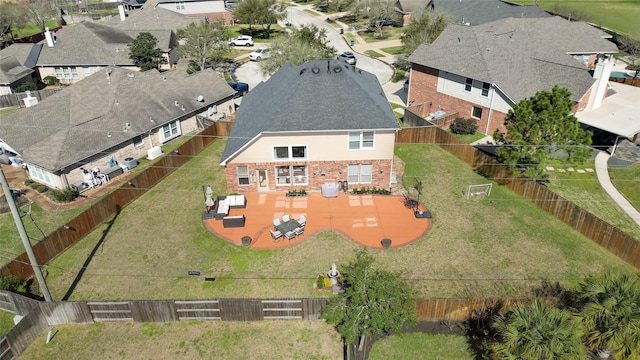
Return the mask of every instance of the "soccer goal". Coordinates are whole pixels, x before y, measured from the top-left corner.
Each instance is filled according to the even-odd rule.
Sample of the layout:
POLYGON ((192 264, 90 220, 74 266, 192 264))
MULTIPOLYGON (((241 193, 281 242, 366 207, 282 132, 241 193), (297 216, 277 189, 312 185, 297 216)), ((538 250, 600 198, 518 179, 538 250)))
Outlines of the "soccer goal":
POLYGON ((483 196, 489 196, 491 192, 492 186, 492 184, 478 184, 476 185, 468 185, 468 186, 465 193, 465 199, 477 198, 483 196))

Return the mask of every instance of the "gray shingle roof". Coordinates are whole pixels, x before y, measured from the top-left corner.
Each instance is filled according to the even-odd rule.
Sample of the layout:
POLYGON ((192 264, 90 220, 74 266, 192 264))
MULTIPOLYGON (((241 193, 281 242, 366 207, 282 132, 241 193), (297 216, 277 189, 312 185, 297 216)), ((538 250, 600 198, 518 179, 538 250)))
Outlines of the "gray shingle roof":
POLYGON ((9 56, 4 58, 0 58, 0 84, 5 85, 9 85, 34 72, 34 70, 21 65, 19 61, 13 56, 9 56))
MULTIPOLYGON (((54 47, 43 46, 37 65, 41 66, 68 66, 72 65, 87 66, 97 65, 104 66, 112 65, 121 66, 134 66, 133 62, 129 57, 129 45, 141 31, 125 31, 112 27, 89 22, 81 22, 56 32, 56 41, 54 47)), ((158 49, 170 49, 171 30, 148 31, 158 39, 158 49)))
POLYGON ((434 9, 444 11, 450 14, 456 23, 476 25, 494 21, 511 17, 525 18, 546 17, 551 16, 537 6, 525 6, 508 3, 498 0, 430 0, 429 5, 433 4, 434 9))
POLYGON ((257 86, 245 96, 235 121, 222 157, 222 162, 226 161, 250 141, 264 132, 292 132, 375 129, 399 129, 396 119, 376 77, 370 73, 354 67, 348 66, 333 59, 320 59, 311 61, 299 66, 287 63, 269 79, 257 86))
POLYGON ((415 12, 424 10, 427 5, 427 0, 397 0, 396 6, 402 13, 406 14, 410 14, 415 12))
POLYGON ((409 58, 410 62, 497 85, 515 102, 532 96, 540 90, 550 90, 555 84, 567 88, 573 93, 573 100, 578 101, 586 92, 594 81, 585 67, 568 53, 590 54, 595 53, 612 53, 617 51, 617 47, 606 39, 607 34, 581 22, 570 22, 558 17, 549 18, 511 18, 476 26, 451 25, 431 44, 422 44, 409 58))
POLYGON ((199 22, 203 20, 205 16, 199 17, 187 16, 173 11, 158 7, 154 7, 150 2, 147 2, 142 9, 138 10, 129 11, 125 20, 121 21, 119 17, 113 17, 105 24, 124 30, 138 30, 169 29, 175 31, 179 29, 187 27, 191 22, 199 22))
POLYGON ((155 70, 144 72, 132 72, 116 67, 109 67, 43 100, 38 105, 5 115, 0 116, 0 137, 19 152, 24 160, 52 171, 58 170, 131 140, 135 137, 188 114, 204 111, 211 105, 225 101, 233 96, 234 92, 219 75, 212 70, 208 70, 189 75, 181 71, 159 72, 155 70), (125 123, 130 123, 130 128, 124 131, 125 123), (196 101, 201 94, 205 102, 196 101), (175 105, 175 101, 179 102, 185 109, 175 105), (111 72, 108 78, 107 71, 111 72))
POLYGON ((25 77, 34 72, 35 63, 42 46, 41 44, 21 43, 11 44, 9 47, 0 50, 0 84, 9 85, 25 77))
POLYGON ((15 43, 1 50, 0 51, 0 58, 3 58, 11 56, 15 57, 20 63, 22 65, 29 68, 34 68, 36 64, 38 58, 43 44, 23 43, 15 43))

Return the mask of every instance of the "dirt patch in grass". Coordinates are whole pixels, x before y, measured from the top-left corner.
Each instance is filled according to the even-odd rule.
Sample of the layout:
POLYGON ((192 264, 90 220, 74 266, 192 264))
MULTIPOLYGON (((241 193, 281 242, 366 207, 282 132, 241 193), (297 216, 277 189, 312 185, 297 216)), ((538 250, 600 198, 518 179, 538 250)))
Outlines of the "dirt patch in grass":
POLYGON ((251 322, 194 322, 162 323, 96 323, 85 325, 68 325, 55 327, 53 340, 46 345, 46 331, 20 356, 25 359, 63 359, 70 360, 79 359, 177 359, 273 359, 276 353, 278 359, 339 359, 342 355, 342 344, 340 336, 331 327, 320 321, 273 321, 251 322))

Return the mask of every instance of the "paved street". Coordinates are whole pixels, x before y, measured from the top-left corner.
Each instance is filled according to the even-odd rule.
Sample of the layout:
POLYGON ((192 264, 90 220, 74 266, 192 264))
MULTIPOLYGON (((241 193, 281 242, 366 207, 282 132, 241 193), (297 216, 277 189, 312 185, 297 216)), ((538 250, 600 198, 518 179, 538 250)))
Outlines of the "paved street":
MULTIPOLYGON (((352 49, 337 28, 330 25, 321 17, 317 17, 305 12, 304 9, 313 7, 312 5, 289 7, 287 19, 283 22, 290 22, 293 26, 298 27, 305 24, 313 24, 321 29, 325 29, 327 34, 327 38, 332 46, 336 48, 339 53, 346 51, 350 51, 355 52, 358 60, 357 67, 373 74, 378 78, 389 101, 401 104, 406 104, 406 94, 402 87, 402 82, 394 83, 390 81, 394 73, 393 67, 385 61, 392 62, 393 57, 385 57, 384 61, 364 55, 363 52, 370 49, 376 49, 377 46, 383 47, 396 46, 401 43, 397 40, 377 43, 369 45, 360 40, 352 49)), ((237 80, 249 84, 251 90, 260 83, 268 78, 261 73, 258 62, 247 62, 239 67, 234 74, 237 80)))

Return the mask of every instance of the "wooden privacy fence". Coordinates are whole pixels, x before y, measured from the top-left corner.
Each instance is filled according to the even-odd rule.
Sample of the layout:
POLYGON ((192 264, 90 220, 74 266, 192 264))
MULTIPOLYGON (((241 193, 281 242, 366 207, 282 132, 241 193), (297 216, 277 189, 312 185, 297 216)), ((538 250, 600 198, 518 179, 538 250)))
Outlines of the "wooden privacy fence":
MULTIPOLYGON (((24 107, 26 106, 23 100, 25 98, 28 96, 26 92, 18 93, 0 96, 0 108, 20 107, 24 107)), ((34 90, 30 91, 31 96, 35 97, 40 101, 45 98, 54 94, 64 88, 59 88, 55 89, 34 90)))
MULTIPOLYGON (((102 198, 85 211, 65 224, 71 229, 62 226, 48 235, 41 241, 34 245, 33 249, 39 264, 45 264, 57 256, 65 250, 143 194, 218 138, 228 136, 231 126, 230 122, 216 122, 213 126, 209 127, 190 139, 178 148, 179 155, 174 153, 165 155, 148 167, 142 170, 129 180, 132 185, 125 183, 114 191, 102 198)), ((33 274, 27 254, 23 253, 0 269, 0 276, 13 275, 22 279, 27 278, 33 274)))
MULTIPOLYGON (((16 304, 14 308, 7 306, 2 309, 25 317, 0 341, 0 352, 5 351, 12 356, 8 357, 0 356, 0 360, 9 359, 20 354, 41 334, 50 326, 65 324, 81 324, 112 321, 155 322, 174 322, 186 320, 237 321, 290 320, 319 320, 322 308, 328 303, 328 298, 274 299, 240 299, 168 300, 98 301, 61 302, 39 302, 11 292, 0 291, 0 298, 5 298, 5 304, 16 304)), ((419 299, 414 302, 418 321, 457 321, 466 319, 475 310, 479 310, 499 304, 509 306, 519 301, 528 301, 524 299, 419 299)))
POLYGON ((602 246, 621 259, 637 268, 640 268, 640 242, 601 219, 569 201, 533 180, 524 178, 515 178, 510 169, 492 157, 465 143, 446 131, 436 127, 417 127, 401 129, 396 135, 396 144, 409 143, 423 143, 436 144, 477 170, 479 173, 529 200, 544 210, 598 244, 602 246))

